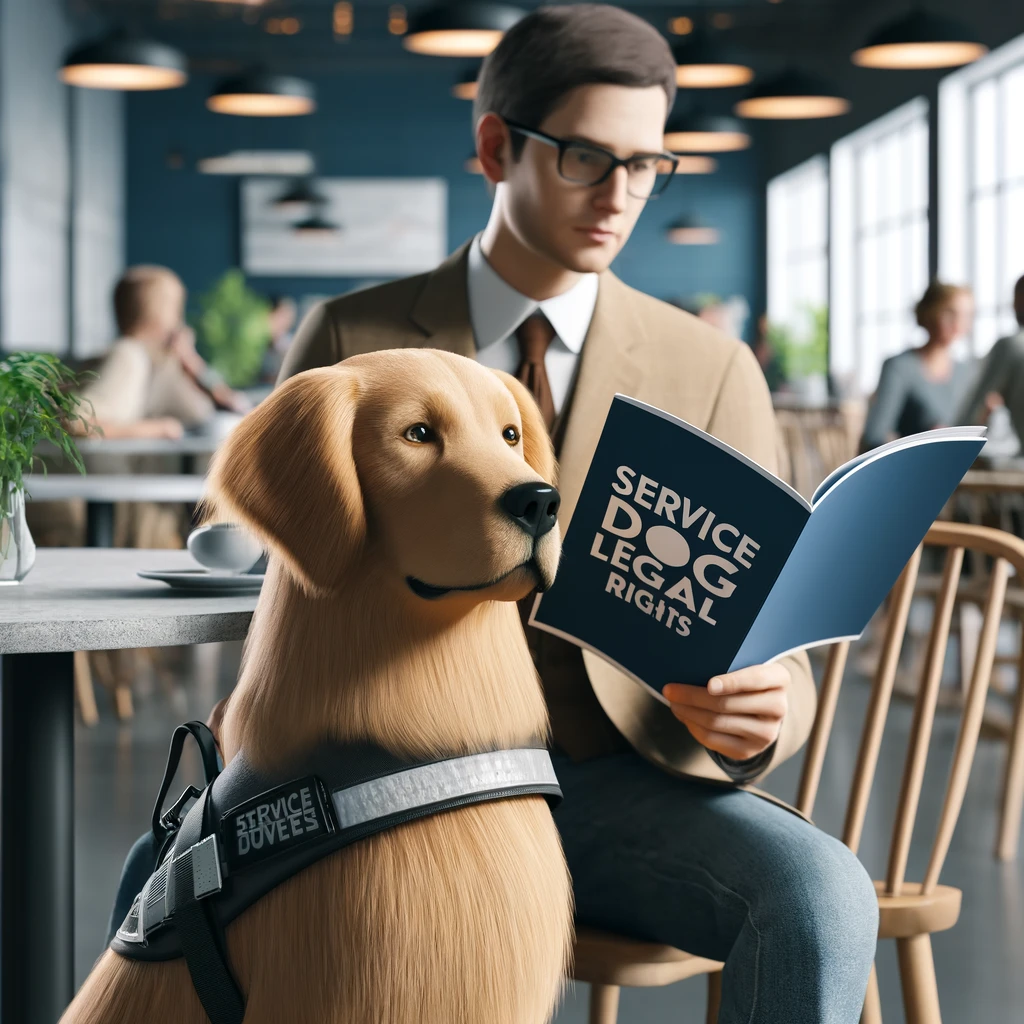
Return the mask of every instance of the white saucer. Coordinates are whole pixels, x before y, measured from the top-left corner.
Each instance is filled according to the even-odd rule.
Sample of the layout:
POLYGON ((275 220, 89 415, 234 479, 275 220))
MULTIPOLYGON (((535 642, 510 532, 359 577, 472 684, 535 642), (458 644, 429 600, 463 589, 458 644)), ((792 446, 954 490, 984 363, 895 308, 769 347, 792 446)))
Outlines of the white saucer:
POLYGON ((185 569, 187 570, 138 571, 137 575, 143 578, 165 582, 175 589, 198 592, 243 593, 259 591, 265 577, 261 574, 227 573, 203 569, 185 569))

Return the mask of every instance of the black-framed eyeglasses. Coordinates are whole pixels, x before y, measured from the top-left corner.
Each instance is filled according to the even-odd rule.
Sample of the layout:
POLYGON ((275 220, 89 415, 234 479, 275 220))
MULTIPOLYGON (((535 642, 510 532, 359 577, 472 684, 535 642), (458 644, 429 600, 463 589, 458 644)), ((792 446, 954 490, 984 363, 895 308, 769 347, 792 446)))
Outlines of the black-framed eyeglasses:
POLYGON ((511 131, 558 148, 558 173, 566 181, 587 186, 595 186, 605 182, 618 167, 625 167, 627 172, 627 193, 634 198, 645 200, 658 198, 672 179, 679 161, 678 157, 668 152, 650 153, 639 153, 623 159, 601 146, 579 140, 558 138, 506 119, 506 124, 511 131))

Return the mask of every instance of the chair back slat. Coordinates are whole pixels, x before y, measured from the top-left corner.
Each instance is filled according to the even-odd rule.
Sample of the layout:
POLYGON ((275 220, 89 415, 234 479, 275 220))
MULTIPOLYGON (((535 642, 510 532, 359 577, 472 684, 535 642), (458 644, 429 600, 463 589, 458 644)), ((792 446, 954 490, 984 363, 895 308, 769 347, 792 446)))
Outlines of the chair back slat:
POLYGON ((875 774, 882 735, 888 713, 892 691, 921 559, 920 545, 905 567, 891 593, 884 643, 873 683, 866 720, 862 735, 843 831, 843 842, 857 854, 864 823, 869 796, 875 774))
POLYGON ((819 694, 815 719, 802 768, 796 804, 797 809, 807 818, 811 818, 820 780, 826 751, 832 728, 836 706, 850 648, 850 641, 842 641, 831 646, 819 694))
POLYGON ((940 590, 937 599, 916 702, 901 787, 886 879, 886 894, 896 896, 901 894, 921 791, 956 596, 964 559, 964 548, 952 547, 947 552, 940 590))
POLYGON ((931 893, 937 884, 962 805, 981 727, 985 703, 993 667, 999 628, 1006 594, 1009 564, 1005 558, 997 557, 993 566, 985 606, 983 623, 969 689, 936 837, 922 888, 922 894, 931 893))

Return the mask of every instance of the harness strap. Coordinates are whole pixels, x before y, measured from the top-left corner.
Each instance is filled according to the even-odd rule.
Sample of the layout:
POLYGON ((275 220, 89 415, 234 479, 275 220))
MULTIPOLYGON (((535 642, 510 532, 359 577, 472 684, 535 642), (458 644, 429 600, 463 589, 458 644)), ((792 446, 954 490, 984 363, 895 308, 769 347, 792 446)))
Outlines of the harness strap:
POLYGON ((172 855, 168 900, 173 908, 173 919, 193 984, 211 1024, 242 1024, 245 1013, 245 1000, 230 970, 223 933, 210 914, 202 898, 221 889, 216 835, 203 836, 209 787, 204 790, 186 816, 178 833, 172 855))

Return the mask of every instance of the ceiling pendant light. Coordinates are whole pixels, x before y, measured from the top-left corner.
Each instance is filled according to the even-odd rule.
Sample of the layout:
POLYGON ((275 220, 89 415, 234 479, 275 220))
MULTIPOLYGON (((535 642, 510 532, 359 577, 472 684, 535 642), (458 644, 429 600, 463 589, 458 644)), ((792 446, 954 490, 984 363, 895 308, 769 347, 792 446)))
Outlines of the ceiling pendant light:
POLYGON ((754 70, 728 47, 702 33, 691 37, 672 48, 676 63, 676 84, 682 88, 724 88, 746 85, 754 78, 754 70))
POLYGON ((736 151, 748 148, 752 140, 741 123, 735 118, 729 116, 713 115, 700 111, 693 112, 671 120, 665 130, 664 145, 672 153, 706 153, 736 151))
POLYGON ((496 47, 504 33, 523 17, 525 12, 515 7, 497 3, 462 2, 428 8, 409 16, 408 32, 403 38, 403 46, 411 52, 437 56, 470 57, 484 57, 496 47))
POLYGON ((307 178, 297 178, 278 198, 273 201, 273 205, 277 210, 294 214, 301 214, 311 207, 315 207, 324 202, 324 197, 316 192, 312 182, 307 178))
POLYGON ((316 109, 314 85, 304 79, 257 70, 223 81, 208 98, 207 106, 212 112, 242 116, 274 117, 308 115, 316 109))
POLYGON ((967 26, 955 20, 933 15, 921 9, 916 9, 909 14, 880 28, 852 56, 853 63, 861 67, 892 69, 933 69, 958 66, 972 62, 986 53, 988 49, 967 26))
POLYGON ((734 108, 736 114, 743 117, 759 119, 807 119, 831 117, 845 114, 850 108, 850 103, 833 88, 818 78, 796 70, 789 70, 756 86, 734 108))
POLYGON ((181 87, 187 80, 187 58, 177 49, 155 41, 132 36, 122 30, 103 39, 74 49, 68 53, 58 74, 61 82, 78 87, 124 91, 149 91, 181 87))
POLYGON ((327 203, 321 200, 316 206, 311 216, 294 224, 292 229, 294 233, 305 238, 327 238, 338 234, 343 230, 340 225, 329 220, 322 214, 322 207, 327 203))
POLYGON ((692 216, 685 215, 668 225, 666 232, 666 237, 672 244, 687 245, 709 245, 716 244, 719 240, 719 233, 717 229, 703 224, 692 216))
POLYGON ((717 169, 717 161, 710 156, 698 155, 679 155, 675 171, 676 174, 694 175, 699 174, 713 174, 717 169))
POLYGON ((473 70, 466 72, 453 86, 451 91, 453 96, 458 99, 472 101, 476 99, 478 88, 478 84, 479 66, 473 70))
POLYGON ((464 161, 464 170, 468 173, 478 175, 483 175, 482 163, 475 152, 464 161))

